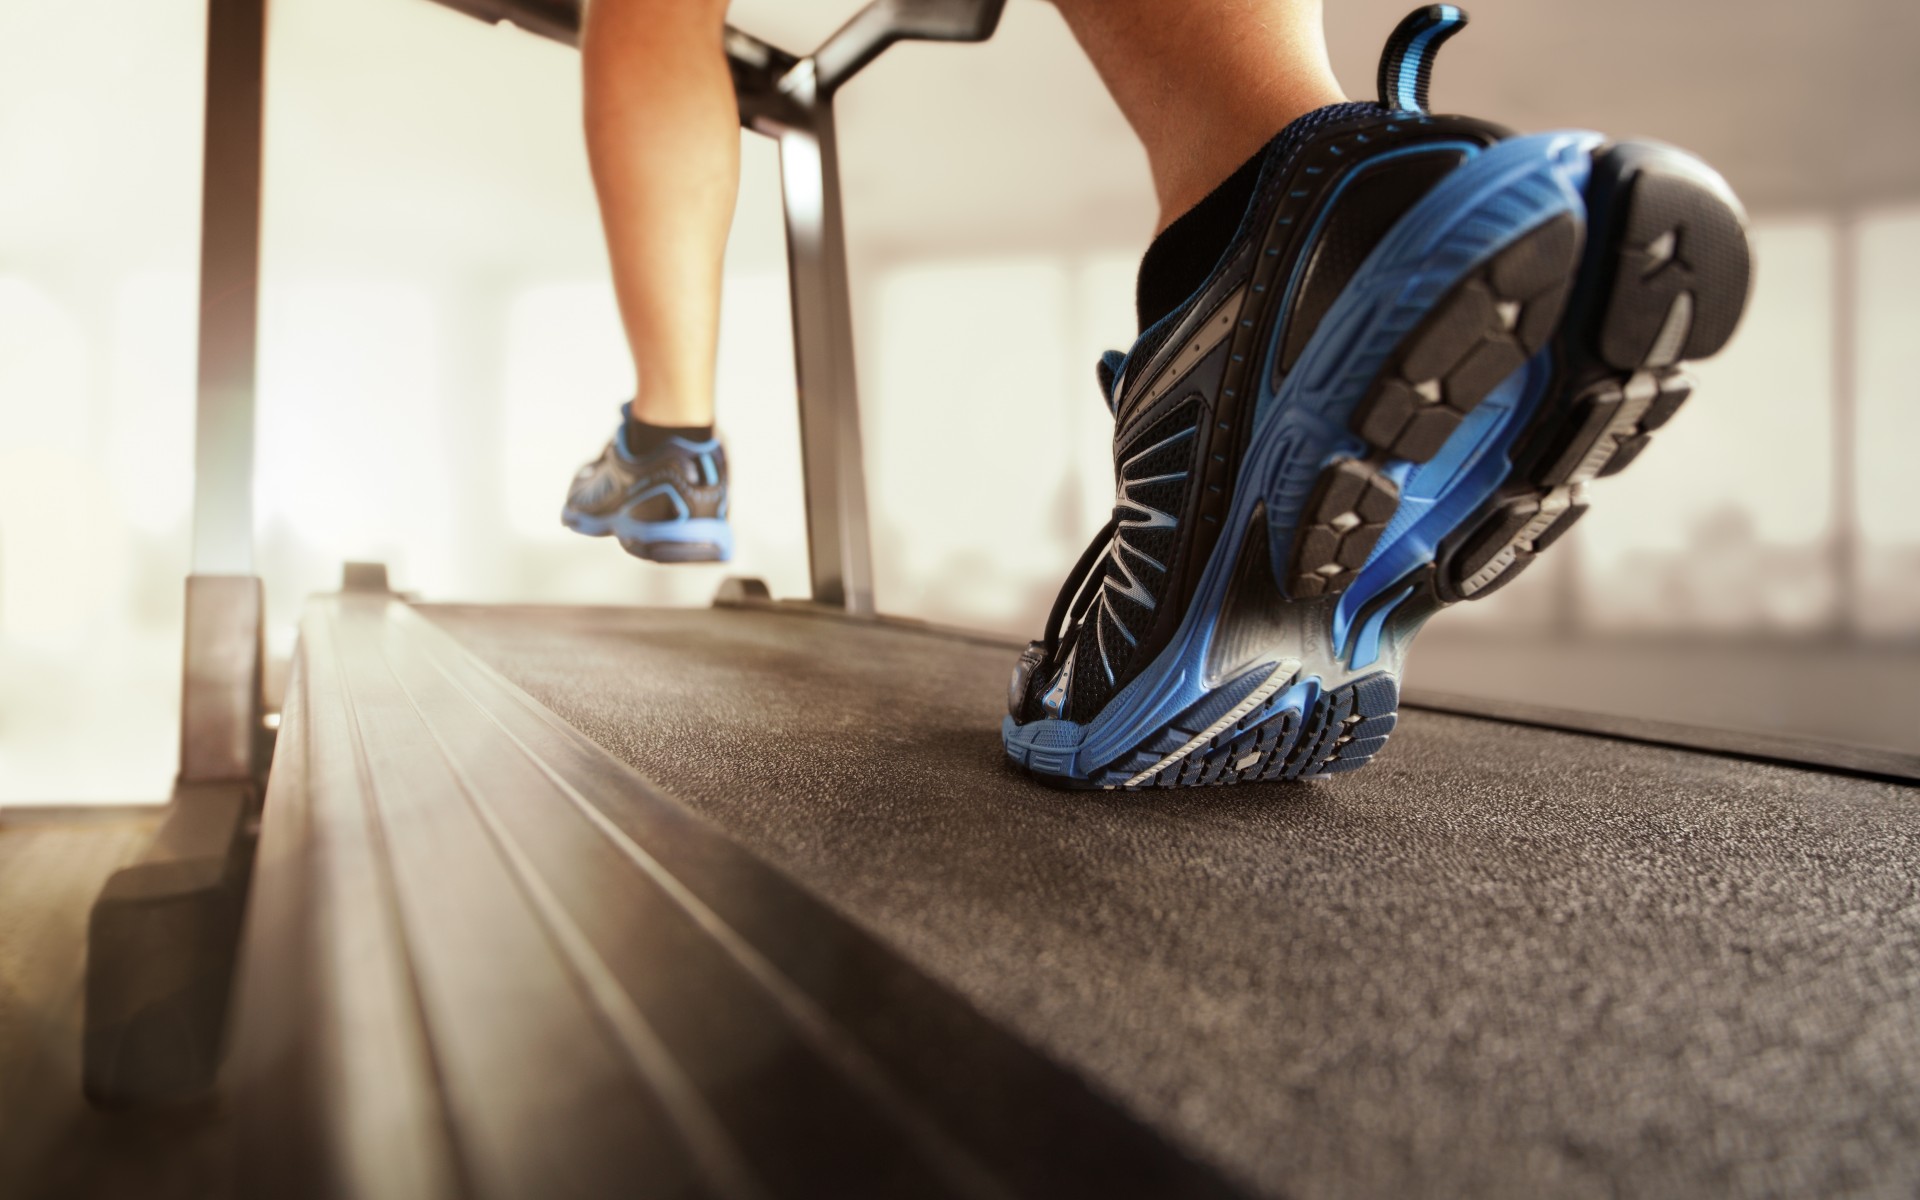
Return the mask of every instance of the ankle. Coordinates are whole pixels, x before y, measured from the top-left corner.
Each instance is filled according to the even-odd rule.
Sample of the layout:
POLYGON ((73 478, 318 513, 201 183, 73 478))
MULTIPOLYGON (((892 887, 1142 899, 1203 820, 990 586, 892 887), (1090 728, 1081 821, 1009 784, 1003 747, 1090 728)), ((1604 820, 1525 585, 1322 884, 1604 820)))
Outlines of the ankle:
POLYGON ((1186 127, 1185 137, 1149 157, 1160 210, 1155 233, 1161 233, 1215 190, 1251 157, 1257 155, 1270 139, 1300 117, 1324 107, 1348 102, 1344 93, 1329 75, 1325 80, 1307 79, 1252 97, 1235 111, 1198 126, 1208 130, 1207 137, 1193 138, 1193 124, 1186 127))

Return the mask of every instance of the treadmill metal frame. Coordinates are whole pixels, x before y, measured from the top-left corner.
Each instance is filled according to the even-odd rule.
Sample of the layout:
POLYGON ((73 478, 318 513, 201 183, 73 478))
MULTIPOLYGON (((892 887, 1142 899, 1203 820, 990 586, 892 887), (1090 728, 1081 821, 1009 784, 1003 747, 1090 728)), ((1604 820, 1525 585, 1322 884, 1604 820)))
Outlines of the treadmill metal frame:
POLYGON ((252 852, 251 816, 257 811, 272 748, 262 695, 264 595, 253 565, 253 448, 258 309, 266 0, 209 0, 208 13, 192 555, 186 590, 180 767, 167 818, 142 859, 112 875, 89 913, 82 1074, 88 1101, 103 1107, 176 1101, 206 1089, 216 1069, 252 852))

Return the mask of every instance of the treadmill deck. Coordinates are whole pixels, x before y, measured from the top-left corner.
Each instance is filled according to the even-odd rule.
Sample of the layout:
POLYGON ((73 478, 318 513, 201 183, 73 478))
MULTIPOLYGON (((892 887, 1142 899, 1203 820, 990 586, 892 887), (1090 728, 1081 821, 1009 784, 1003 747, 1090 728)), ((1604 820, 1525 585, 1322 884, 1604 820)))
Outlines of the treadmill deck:
POLYGON ((645 610, 424 607, 420 611, 511 682, 1015 1033, 1229 1176, 1266 1194, 1911 1194, 1920 1187, 1920 811, 1920 788, 1411 709, 1372 768, 1331 781, 1128 794, 1051 791, 1003 766, 998 728, 1012 652, 991 641, 781 609, 645 610))

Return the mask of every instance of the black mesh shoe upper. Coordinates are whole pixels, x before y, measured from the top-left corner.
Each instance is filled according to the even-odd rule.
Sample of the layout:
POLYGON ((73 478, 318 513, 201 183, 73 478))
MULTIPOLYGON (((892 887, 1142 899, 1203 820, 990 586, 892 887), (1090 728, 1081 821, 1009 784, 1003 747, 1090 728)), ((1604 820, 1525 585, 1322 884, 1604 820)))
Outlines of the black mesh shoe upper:
POLYGON ((725 516, 727 473, 725 451, 717 440, 697 448, 674 439, 637 458, 628 458, 619 442, 622 435, 617 432, 598 458, 582 467, 570 485, 567 505, 573 511, 593 517, 611 517, 624 508, 629 518, 646 523, 725 516))

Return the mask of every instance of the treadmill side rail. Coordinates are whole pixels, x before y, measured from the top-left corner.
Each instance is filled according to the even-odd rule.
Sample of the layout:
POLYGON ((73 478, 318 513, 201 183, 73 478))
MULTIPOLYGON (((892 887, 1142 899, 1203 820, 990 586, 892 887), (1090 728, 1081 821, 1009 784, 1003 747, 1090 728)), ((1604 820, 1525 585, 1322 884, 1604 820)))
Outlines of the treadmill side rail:
POLYGON ((812 601, 864 616, 874 613, 871 549, 834 117, 830 97, 809 103, 806 125, 769 128, 779 141, 785 217, 810 564, 812 601))
POLYGON ((237 1194, 278 1196, 631 1195, 641 1179, 648 1194, 1124 1197, 1237 1195, 1216 1176, 685 809, 467 653, 453 638, 399 600, 362 592, 315 600, 305 619, 258 849, 260 871, 246 925, 226 1099, 240 1152, 237 1194))

